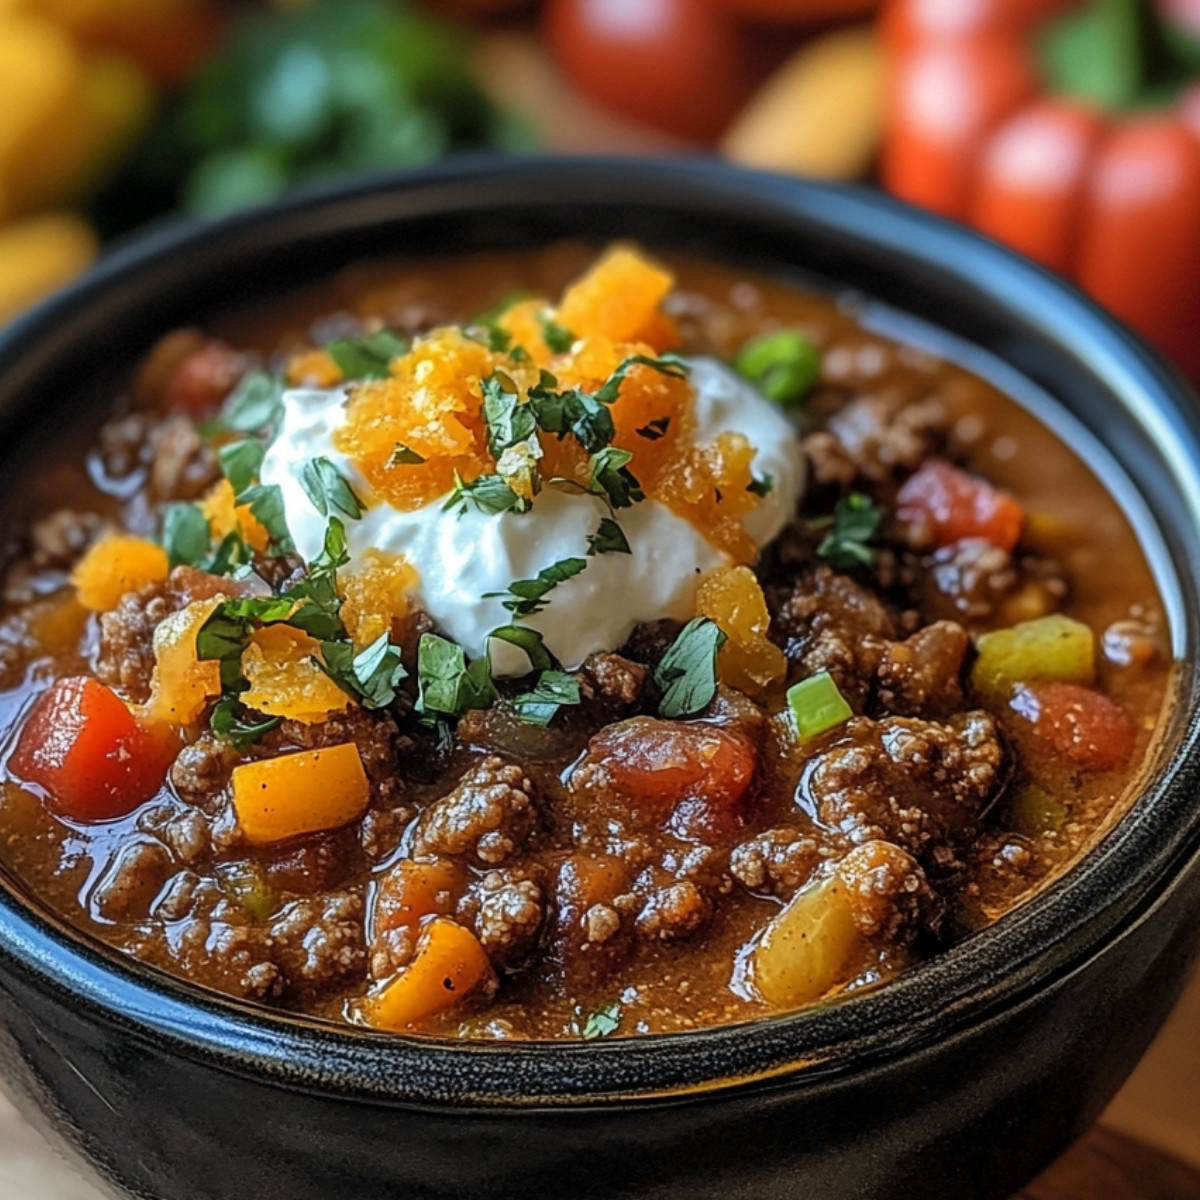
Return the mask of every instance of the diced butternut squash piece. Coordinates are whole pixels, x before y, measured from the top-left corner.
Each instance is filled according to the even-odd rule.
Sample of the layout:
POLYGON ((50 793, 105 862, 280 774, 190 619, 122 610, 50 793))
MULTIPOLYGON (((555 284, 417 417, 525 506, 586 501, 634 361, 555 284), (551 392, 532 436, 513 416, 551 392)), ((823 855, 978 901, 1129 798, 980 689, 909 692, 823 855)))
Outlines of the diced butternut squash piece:
POLYGON ((752 571, 744 566, 718 568, 704 577, 697 587, 695 615, 707 617, 716 623, 728 638, 718 653, 718 671, 723 682, 760 699, 786 676, 787 664, 784 652, 766 637, 770 619, 762 589, 752 571))
POLYGON ((370 789, 358 749, 352 742, 239 765, 232 773, 233 801, 238 823, 247 841, 253 845, 266 845, 302 835, 338 828, 360 817, 369 803, 370 789))
POLYGON ((54 658, 75 652, 78 648, 88 621, 88 611, 73 594, 52 598, 31 612, 28 622, 29 632, 43 653, 54 658))
POLYGON ((403 1032, 424 1019, 451 1008, 492 979, 492 969, 486 953, 475 935, 457 923, 442 916, 429 921, 423 930, 412 962, 395 978, 363 1002, 362 1015, 370 1025, 394 1032, 403 1032))
POLYGON ((751 959, 752 982, 763 1000, 784 1009, 798 1007, 820 999, 835 986, 846 981, 863 944, 849 899, 847 884, 836 874, 802 889, 765 929, 751 959))
POLYGON ((153 718, 176 725, 190 725, 199 720, 209 702, 221 693, 220 666, 217 661, 200 661, 197 655, 196 640, 200 628, 225 597, 220 595, 208 599, 196 601, 163 620, 153 634, 155 663, 147 712, 153 718))
POLYGON ((370 645, 386 632, 390 634, 394 621, 403 619, 409 611, 408 592, 417 584, 419 577, 416 569, 401 556, 372 549, 365 552, 353 573, 339 572, 338 589, 344 601, 340 614, 347 631, 357 647, 362 649, 370 645))
POLYGON ((399 928, 416 928, 423 918, 433 915, 446 915, 452 911, 456 896, 463 883, 463 870, 458 864, 443 860, 424 861, 404 858, 390 869, 381 881, 376 897, 374 911, 374 929, 377 934, 399 928))
POLYGON ((309 723, 318 722, 353 703, 350 698, 321 668, 313 658, 319 654, 319 643, 303 632, 284 625, 272 625, 256 631, 242 656, 243 672, 251 687, 240 697, 244 705, 267 715, 309 723))
POLYGON ((298 354, 289 360, 286 367, 286 375, 289 382, 296 386, 331 388, 342 381, 342 372, 327 351, 318 349, 298 354))
POLYGON ((662 336, 664 327, 659 307, 674 285, 672 274, 626 246, 617 246, 607 251, 564 295, 555 320, 575 337, 602 336, 618 342, 645 341, 654 345, 650 335, 662 336))
POLYGON ((200 502, 199 506, 209 522, 213 536, 219 541, 233 532, 238 532, 252 549, 261 552, 267 549, 270 539, 269 533, 253 515, 248 505, 235 505, 233 487, 229 480, 223 479, 215 484, 200 502))
POLYGON ((162 547, 146 539, 128 535, 110 534, 98 541, 79 562, 70 576, 81 604, 92 611, 104 612, 114 609, 126 593, 136 591, 148 584, 165 580, 168 574, 168 556, 162 547))
POLYGON ((1095 678, 1095 636, 1087 625, 1060 614, 1054 614, 983 634, 976 639, 978 655, 971 671, 971 683, 977 694, 987 703, 1005 703, 1017 684, 1035 681, 1052 681, 1090 684, 1095 678))

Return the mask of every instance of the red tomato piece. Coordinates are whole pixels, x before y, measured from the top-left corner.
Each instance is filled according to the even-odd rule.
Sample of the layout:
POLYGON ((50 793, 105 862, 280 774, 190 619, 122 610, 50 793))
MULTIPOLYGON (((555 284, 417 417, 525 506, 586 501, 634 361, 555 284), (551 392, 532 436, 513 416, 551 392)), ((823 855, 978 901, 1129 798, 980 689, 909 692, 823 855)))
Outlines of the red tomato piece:
POLYGON ((654 821, 669 823, 683 837, 701 837, 711 833, 730 833, 738 827, 743 806, 756 775, 757 753, 751 740, 739 732, 722 726, 636 717, 604 729, 592 739, 582 765, 597 768, 606 785, 621 794, 637 814, 654 821))
POLYGON ((756 81, 754 54, 733 18, 717 8, 694 0, 549 0, 544 15, 546 39, 554 57, 575 87, 613 111, 682 138, 702 142, 714 140, 752 91, 756 81))
POLYGON ((750 20, 774 24, 786 24, 806 26, 837 20, 848 20, 868 15, 880 7, 881 0, 709 0, 714 6, 750 20))
POLYGON ((165 404, 170 411, 198 418, 211 416, 233 390, 245 370, 245 357, 222 342, 213 340, 206 343, 181 361, 168 381, 165 392, 165 404))
POLYGON ((1119 769, 1128 761, 1134 750, 1135 732, 1133 723, 1122 707, 1106 695, 1086 686, 1062 682, 1046 682, 1020 686, 1010 703, 1013 711, 1030 724, 1033 734, 1055 754, 1067 758, 1083 771, 1102 771, 1119 769))
POLYGON ((981 479, 940 460, 929 460, 905 482, 898 495, 897 517, 902 521, 918 527, 928 534, 936 546, 943 547, 965 539, 981 539, 1007 550, 1013 549, 1019 539, 1023 522, 1023 512, 1013 496, 981 479))
POLYGON ((14 776, 44 789, 54 807, 65 816, 85 823, 124 817, 155 794, 162 785, 179 745, 167 731, 139 720, 111 690, 90 677, 74 677, 58 681, 35 703, 8 764, 14 776))

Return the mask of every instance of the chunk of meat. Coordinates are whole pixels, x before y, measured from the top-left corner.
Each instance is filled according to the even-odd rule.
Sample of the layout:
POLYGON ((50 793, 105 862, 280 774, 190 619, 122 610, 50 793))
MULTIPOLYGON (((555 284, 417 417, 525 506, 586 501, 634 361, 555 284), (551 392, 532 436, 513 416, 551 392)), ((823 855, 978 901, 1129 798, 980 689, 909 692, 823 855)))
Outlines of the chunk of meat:
POLYGON ((646 937, 662 941, 682 939, 692 935, 705 925, 711 917, 713 909, 711 899, 692 881, 685 880, 673 883, 652 892, 637 917, 638 933, 646 937))
POLYGON ((962 626, 950 621, 939 621, 918 631, 905 641, 888 643, 877 669, 879 698, 888 710, 901 715, 946 716, 963 708, 962 672, 969 644, 969 636, 962 626))
POLYGON ((615 856, 577 853, 566 858, 559 868, 554 887, 554 924, 551 934, 551 956, 560 964, 567 987, 573 989, 590 987, 610 974, 631 949, 630 931, 616 905, 617 898, 626 894, 630 879, 628 864, 615 856))
POLYGON ((475 764, 463 775, 454 789, 427 809, 418 822, 412 850, 415 856, 473 857, 488 865, 498 865, 513 857, 524 846, 532 831, 536 817, 532 784, 521 768, 496 756, 490 756, 475 764))
POLYGON ((35 570, 68 569, 74 565, 103 531, 105 523, 100 514, 64 508, 34 522, 30 530, 30 561, 35 570))
POLYGON ((1054 612, 1067 594, 1068 588, 1061 566, 1052 560, 1033 556, 1014 557, 1010 552, 983 539, 966 538, 936 551, 926 559, 921 599, 923 608, 951 616, 970 624, 980 624, 999 619, 1001 623, 1011 623, 1054 612))
POLYGON ((730 871, 744 886, 754 892, 767 893, 786 898, 807 883, 822 866, 829 852, 818 838, 795 827, 783 826, 766 830, 736 847, 731 854, 730 871))
POLYGON ((614 653, 593 653, 587 657, 576 676, 583 699, 591 701, 608 702, 610 707, 627 708, 637 704, 641 697, 647 673, 646 667, 614 653))
POLYGON ((528 963, 536 951, 539 933, 545 916, 544 889, 525 871, 505 869, 490 871, 471 885, 458 909, 458 919, 473 929, 497 971, 517 970, 528 963))
POLYGON ((269 944, 272 958, 283 971, 289 982, 312 988, 323 988, 365 977, 367 961, 364 926, 364 908, 362 898, 356 891, 330 893, 296 900, 284 908, 269 926, 269 944))
POLYGON ((89 899, 91 911, 102 920, 116 922, 144 919, 149 915, 153 903, 173 871, 171 855, 160 842, 146 840, 127 843, 117 854, 94 888, 89 899))
POLYGON ((220 466, 213 449, 200 435, 193 421, 183 415, 167 418, 153 428, 149 436, 150 457, 149 480, 150 493, 158 501, 193 501, 199 499, 221 476, 220 466))
POLYGON ((913 854, 927 867, 948 868, 957 864, 957 852, 976 831, 979 815, 1000 782, 1003 754, 992 717, 977 711, 954 717, 945 724, 895 716, 879 721, 856 717, 844 725, 842 734, 815 754, 806 764, 797 793, 797 801, 827 829, 858 843, 874 840, 891 841, 913 854))
POLYGON ((211 813, 218 805, 218 798, 229 783, 232 771, 240 760, 238 753, 227 743, 221 741, 207 729, 199 735, 196 740, 180 749, 168 775, 176 793, 186 802, 211 813))
POLYGON ((837 864, 836 872, 848 886, 847 896, 858 931, 875 944, 892 947, 910 942, 920 930, 937 930, 943 910, 928 882, 924 871, 914 857, 902 848, 886 841, 870 841, 856 847, 837 864))

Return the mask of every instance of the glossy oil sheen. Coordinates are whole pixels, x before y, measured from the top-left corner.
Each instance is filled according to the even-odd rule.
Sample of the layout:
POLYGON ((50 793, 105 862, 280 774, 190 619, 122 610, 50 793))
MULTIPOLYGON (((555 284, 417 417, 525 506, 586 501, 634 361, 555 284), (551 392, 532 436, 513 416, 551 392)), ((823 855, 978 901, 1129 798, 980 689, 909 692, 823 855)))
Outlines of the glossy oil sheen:
POLYGON ((801 270, 854 287, 998 357, 1091 429, 1142 498, 1143 518, 1160 532, 1160 581, 1181 659, 1177 700, 1141 802, 1066 879, 960 947, 877 991, 777 1019, 671 1037, 561 1045, 451 1045, 308 1025, 215 999, 91 946, 0 888, 0 1073, 42 1119, 130 1194, 172 1200, 235 1197, 259 1200, 409 1197, 883 1197, 1002 1197, 1020 1185, 1100 1112, 1166 1014, 1195 951, 1200 899, 1200 758, 1195 654, 1200 566, 1200 434, 1192 395, 1148 350, 1062 284, 981 239, 874 195, 753 175, 712 164, 555 161, 465 164, 291 201, 205 229, 164 231, 112 257, 85 282, 0 336, 0 467, 11 480, 27 441, 62 423, 45 398, 79 408, 97 402, 159 334, 243 300, 312 281, 349 260, 391 253, 504 247, 567 237, 625 237, 786 272, 801 270))

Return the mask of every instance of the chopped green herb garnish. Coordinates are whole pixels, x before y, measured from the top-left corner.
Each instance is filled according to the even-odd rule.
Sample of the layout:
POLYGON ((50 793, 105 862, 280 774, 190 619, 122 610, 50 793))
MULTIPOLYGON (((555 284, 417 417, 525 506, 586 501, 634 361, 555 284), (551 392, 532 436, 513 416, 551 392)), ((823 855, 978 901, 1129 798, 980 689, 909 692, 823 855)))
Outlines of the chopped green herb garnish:
POLYGON ((560 441, 569 434, 575 437, 587 453, 594 454, 608 446, 615 435, 615 426, 610 410, 593 396, 578 389, 555 390, 558 381, 544 371, 542 381, 529 392, 529 406, 536 418, 538 426, 545 432, 557 436, 560 441))
POLYGON ((511 702, 512 707, 523 722, 546 727, 562 707, 578 705, 581 699, 578 681, 573 675, 559 670, 543 670, 532 690, 514 697, 511 702))
POLYGON ((235 695, 225 695, 218 701, 211 714, 210 725, 213 732, 218 738, 231 744, 235 749, 242 750, 258 742, 266 734, 280 725, 283 718, 278 716, 254 722, 245 719, 245 709, 235 695))
POLYGON ((328 676, 346 693, 366 708, 382 708, 394 702, 397 684, 408 675, 401 662, 400 648, 391 643, 386 631, 369 646, 357 654, 351 642, 327 641, 321 643, 321 659, 316 660, 328 676))
POLYGON ((533 438, 536 434, 537 422, 532 406, 522 401, 514 382, 501 372, 494 372, 481 382, 483 409, 489 451, 497 461, 506 449, 533 438))
POLYGON ((770 473, 766 473, 761 478, 756 476, 752 477, 752 482, 748 485, 746 490, 759 497, 765 497, 770 494, 774 486, 774 481, 773 477, 770 473))
POLYGON ((645 495, 638 480, 627 467, 633 456, 630 452, 613 446, 609 446, 592 455, 589 490, 595 494, 606 496, 613 508, 623 508, 645 499, 645 495))
POLYGON ((600 403, 608 405, 614 403, 618 399, 621 387, 630 369, 637 365, 646 366, 666 375, 677 378, 685 378, 691 370, 686 361, 676 355, 667 354, 658 358, 642 355, 632 355, 623 360, 595 396, 600 403))
POLYGON ((269 551, 275 555, 293 554, 295 549, 287 524, 285 508, 282 493, 278 485, 254 484, 236 496, 237 505, 248 505, 253 516, 268 532, 270 539, 269 551))
POLYGON ((525 363, 531 361, 531 357, 529 353, 523 346, 518 345, 511 348, 508 353, 509 358, 514 362, 519 363, 525 363))
POLYGON ((223 474, 232 486, 235 495, 242 493, 258 480, 266 450, 264 442, 257 438, 247 438, 221 446, 218 452, 218 457, 223 474))
POLYGON ((848 570, 858 567, 870 568, 875 562, 875 550, 868 544, 878 528, 883 515, 865 494, 852 493, 837 503, 832 524, 832 528, 817 548, 817 554, 837 570, 848 570))
POLYGON ((513 491, 501 476, 494 474, 483 475, 469 483, 464 483, 456 471, 454 488, 443 506, 443 511, 458 511, 460 515, 472 506, 486 514, 495 515, 512 510, 523 512, 528 510, 530 502, 513 491))
POLYGON ((764 396, 784 406, 797 405, 806 397, 818 379, 821 361, 820 350, 807 336, 797 330, 788 329, 761 335, 752 339, 743 346, 734 362, 734 369, 755 386, 764 396))
POLYGON ((806 740, 820 735, 842 724, 854 715, 828 671, 823 671, 797 683, 787 690, 786 698, 801 739, 806 740))
POLYGON ((662 659, 654 674, 654 680, 662 694, 659 705, 660 716, 671 718, 692 715, 706 708, 717 692, 717 653, 727 637, 714 622, 706 618, 695 618, 686 624, 662 659))
POLYGON ((173 568, 180 565, 199 566, 208 555, 211 538, 210 526, 207 518, 197 505, 186 503, 171 503, 166 506, 163 522, 162 543, 167 554, 169 567, 173 568))
POLYGON ((251 562, 253 555, 251 547, 246 543, 240 532, 232 531, 223 538, 212 557, 204 564, 204 568, 208 573, 218 576, 232 575, 241 568, 245 568, 251 562))
POLYGON ((618 1029, 622 1015, 622 1005, 614 1001, 587 1014, 580 1028, 581 1037, 590 1040, 610 1036, 618 1029))
POLYGON ((228 432, 251 434, 272 430, 278 425, 282 412, 284 384, 281 379, 262 371, 252 371, 244 376, 224 403, 221 413, 203 427, 206 435, 228 432))
POLYGON ((653 441, 662 438, 667 432, 672 418, 665 416, 651 421, 646 425, 637 429, 637 434, 645 439, 653 441))
POLYGON ((631 548, 624 532, 616 521, 607 517, 602 519, 596 533, 588 537, 588 556, 610 553, 632 554, 631 548))
POLYGON ((571 348, 575 339, 571 332, 547 315, 542 317, 540 321, 540 331, 546 347, 554 354, 566 354, 571 348))
POLYGON ((559 668, 559 663, 544 645, 543 634, 529 627, 516 625, 507 625, 492 630, 488 635, 488 639, 495 639, 515 645, 525 652, 533 670, 549 670, 559 668))
POLYGON ((409 344, 407 340, 393 331, 385 329, 361 338, 333 340, 325 348, 346 380, 381 379, 390 376, 390 363, 408 352, 409 344))
POLYGON ((389 466, 422 464, 427 461, 426 457, 400 442, 397 442, 389 462, 389 466))
POLYGON ((319 513, 325 517, 338 513, 352 520, 360 519, 365 510, 362 502, 349 483, 328 458, 318 457, 307 461, 301 469, 299 480, 307 496, 319 513))
POLYGON ((433 716, 457 717, 469 709, 487 708, 495 701, 496 693, 491 677, 487 658, 483 657, 468 664, 463 649, 455 644, 432 633, 422 635, 418 648, 418 668, 417 672, 419 691, 416 707, 418 711, 433 716))
POLYGON ((539 613, 545 606, 545 596, 561 583, 582 572, 588 566, 586 558, 571 557, 559 561, 539 571, 536 578, 515 581, 506 592, 492 592, 484 593, 485 598, 503 597, 503 606, 519 618, 539 613))

